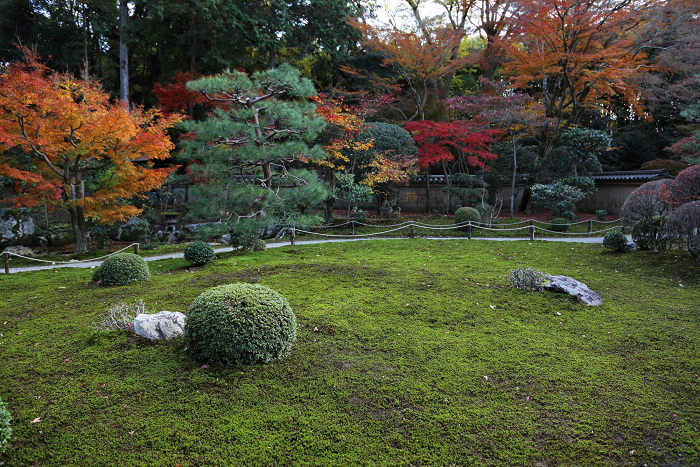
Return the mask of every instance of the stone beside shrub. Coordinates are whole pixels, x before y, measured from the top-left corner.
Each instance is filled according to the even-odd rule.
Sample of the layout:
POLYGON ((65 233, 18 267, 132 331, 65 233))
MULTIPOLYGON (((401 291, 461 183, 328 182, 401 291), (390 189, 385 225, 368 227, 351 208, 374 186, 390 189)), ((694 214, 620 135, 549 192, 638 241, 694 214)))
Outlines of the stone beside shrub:
POLYGON ((605 236, 603 242, 603 247, 611 249, 615 252, 624 252, 627 250, 627 246, 628 242, 626 237, 623 233, 616 229, 608 232, 605 236))
POLYGON ((606 220, 608 214, 607 210, 601 209, 600 210, 596 210, 595 213, 598 220, 602 221, 606 220))
POLYGON ((550 230, 557 232, 567 232, 570 227, 570 220, 563 218, 556 218, 551 220, 550 226, 550 230))
POLYGON ((185 260, 196 265, 202 265, 216 259, 216 256, 213 247, 207 243, 202 241, 196 241, 189 244, 185 249, 183 254, 185 260))
POLYGON ((508 275, 508 279, 512 287, 523 290, 541 291, 543 289, 542 285, 548 275, 543 272, 533 268, 526 267, 524 268, 518 268, 510 271, 508 275))
POLYGON ((246 364, 267 363, 287 357, 291 352, 292 346, 296 339, 297 327, 297 320, 287 300, 277 292, 258 284, 235 283, 216 287, 203 292, 195 299, 186 314, 185 337, 190 354, 194 358, 215 363, 242 365, 246 364))
POLYGON ((481 216, 478 210, 472 207, 461 207, 456 210, 455 215, 455 224, 461 224, 470 221, 474 224, 481 222, 481 216))
POLYGON ((12 431, 10 424, 12 419, 9 411, 5 403, 0 398, 0 453, 5 452, 9 444, 11 439, 12 431))
POLYGON ((94 271, 92 277, 93 281, 100 282, 104 285, 126 285, 140 281, 150 281, 150 272, 144 259, 137 255, 132 253, 119 253, 108 258, 94 271))

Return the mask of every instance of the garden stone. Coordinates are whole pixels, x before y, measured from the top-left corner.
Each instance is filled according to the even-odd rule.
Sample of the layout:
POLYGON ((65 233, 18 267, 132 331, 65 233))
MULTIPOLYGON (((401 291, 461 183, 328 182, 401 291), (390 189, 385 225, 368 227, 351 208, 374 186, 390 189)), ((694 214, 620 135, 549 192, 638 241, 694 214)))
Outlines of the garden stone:
POLYGON ((123 226, 119 227, 115 240, 124 241, 138 241, 140 235, 147 233, 150 228, 150 224, 146 221, 132 216, 123 226))
POLYGON ((30 248, 22 246, 13 246, 9 247, 6 247, 2 253, 10 253, 27 257, 34 257, 35 255, 34 251, 30 248))
POLYGON ((224 234, 220 239, 220 243, 223 244, 230 244, 231 242, 231 234, 227 233, 228 234, 224 234))
POLYGON ((635 242, 634 241, 630 241, 627 245, 626 247, 626 251, 631 252, 635 251, 637 250, 637 246, 635 242))
POLYGON ((133 321, 133 325, 134 333, 142 337, 153 339, 168 340, 179 335, 183 334, 186 318, 183 313, 177 312, 162 311, 155 314, 140 314, 135 317, 133 321))
POLYGON ((565 276, 548 276, 544 279, 551 281, 543 285, 544 290, 555 292, 564 293, 574 296, 581 303, 593 306, 598 306, 604 304, 599 294, 592 291, 584 284, 572 278, 565 276))
POLYGON ((31 244, 34 239, 35 225, 33 218, 27 214, 19 210, 13 210, 8 209, 4 210, 0 210, 0 247, 5 246, 21 244, 31 244))

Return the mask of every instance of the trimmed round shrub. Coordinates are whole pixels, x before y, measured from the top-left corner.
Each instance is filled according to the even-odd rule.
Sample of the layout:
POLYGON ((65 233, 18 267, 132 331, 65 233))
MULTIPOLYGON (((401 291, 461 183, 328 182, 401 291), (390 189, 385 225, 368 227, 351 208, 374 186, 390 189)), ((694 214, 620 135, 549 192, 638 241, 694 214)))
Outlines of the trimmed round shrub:
POLYGON ((265 241, 261 239, 258 239, 253 246, 253 251, 266 251, 267 249, 267 245, 265 241))
POLYGON ((0 399, 0 453, 4 453, 11 440, 12 431, 10 423, 12 419, 9 411, 7 408, 5 403, 0 399))
POLYGON ((567 232, 570 227, 570 220, 563 218, 556 218, 552 220, 550 226, 550 230, 557 232, 567 232))
POLYGON ((297 320, 287 300, 277 292, 258 284, 237 283, 215 287, 200 294, 193 302, 186 315, 185 337, 190 354, 194 358, 215 363, 242 365, 246 364, 267 363, 287 357, 291 352, 292 346, 296 339, 297 327, 297 320))
POLYGON ((97 282, 101 281, 103 285, 125 285, 140 281, 150 281, 150 272, 144 259, 137 255, 132 253, 120 253, 107 258, 93 273, 92 279, 97 282))
POLYGON ((601 209, 600 210, 596 210, 595 213, 598 220, 602 221, 606 220, 608 214, 607 210, 601 209))
POLYGON ((623 252, 627 250, 627 246, 628 242, 626 237, 623 233, 616 229, 608 232, 605 236, 603 242, 603 247, 611 249, 615 252, 623 252))
POLYGON ((204 264, 213 260, 217 258, 216 257, 213 247, 207 243, 202 241, 196 241, 187 245, 183 253, 184 259, 191 263, 198 265, 204 264))
POLYGON ((473 223, 481 223, 481 216, 478 210, 472 207, 461 207, 456 210, 455 215, 455 224, 465 223, 469 221, 473 223))

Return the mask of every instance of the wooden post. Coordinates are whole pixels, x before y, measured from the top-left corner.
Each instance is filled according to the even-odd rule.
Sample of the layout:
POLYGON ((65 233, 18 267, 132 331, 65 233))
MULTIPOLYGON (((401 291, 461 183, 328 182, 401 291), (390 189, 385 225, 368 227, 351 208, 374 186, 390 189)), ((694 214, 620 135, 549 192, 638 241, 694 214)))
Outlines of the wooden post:
POLYGON ((531 224, 529 228, 530 239, 531 241, 534 240, 535 232, 534 225, 532 225, 532 221, 531 220, 531 224))
POLYGON ((134 245, 134 254, 138 254, 139 250, 139 244, 137 243, 135 244, 134 245))
POLYGON ((355 235, 355 221, 353 221, 355 220, 351 221, 352 235, 355 235))
POLYGON ((467 230, 468 235, 468 239, 471 239, 472 237, 472 228, 471 221, 468 221, 467 230))
POLYGON ((5 274, 9 274, 9 253, 4 253, 3 256, 4 260, 4 264, 5 274))
POLYGON ((291 245, 294 246, 295 244, 295 228, 296 227, 292 226, 291 231, 291 245))
POLYGON ((414 232, 413 221, 411 221, 410 226, 410 238, 414 238, 414 232))
POLYGON ((593 220, 589 220, 588 223, 588 235, 590 236, 592 235, 593 225, 593 220))

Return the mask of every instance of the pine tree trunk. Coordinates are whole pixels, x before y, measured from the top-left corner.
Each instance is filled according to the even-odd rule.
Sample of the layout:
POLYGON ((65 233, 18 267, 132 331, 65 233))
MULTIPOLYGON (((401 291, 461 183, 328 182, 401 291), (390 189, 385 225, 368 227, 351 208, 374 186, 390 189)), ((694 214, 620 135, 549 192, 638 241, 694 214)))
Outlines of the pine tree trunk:
POLYGON ((119 23, 119 52, 120 56, 119 65, 120 87, 120 96, 122 101, 125 105, 129 105, 129 70, 128 47, 126 37, 126 31, 128 15, 128 0, 119 0, 119 14, 120 18, 119 23))

